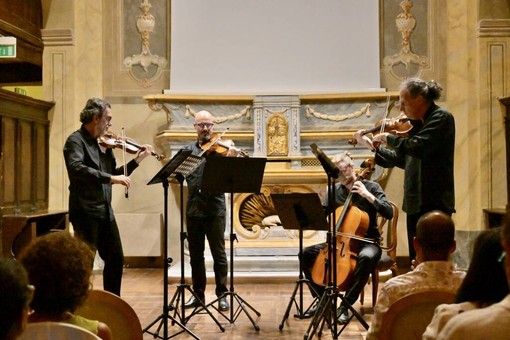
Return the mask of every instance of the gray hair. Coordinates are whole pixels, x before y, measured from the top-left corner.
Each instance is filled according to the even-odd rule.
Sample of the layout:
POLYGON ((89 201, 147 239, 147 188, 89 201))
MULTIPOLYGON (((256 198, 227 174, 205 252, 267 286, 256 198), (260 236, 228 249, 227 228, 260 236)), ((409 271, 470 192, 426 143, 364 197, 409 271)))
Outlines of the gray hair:
POLYGON ((441 97, 442 92, 443 88, 439 84, 433 80, 429 82, 427 82, 419 78, 409 78, 403 82, 400 86, 400 90, 404 89, 408 90, 412 98, 417 98, 415 97, 421 96, 429 103, 433 102, 441 97))
POLYGON ((81 123, 86 124, 92 121, 95 116, 101 118, 104 112, 107 108, 111 108, 111 104, 104 100, 99 98, 95 97, 88 99, 84 109, 80 112, 80 119, 81 123))

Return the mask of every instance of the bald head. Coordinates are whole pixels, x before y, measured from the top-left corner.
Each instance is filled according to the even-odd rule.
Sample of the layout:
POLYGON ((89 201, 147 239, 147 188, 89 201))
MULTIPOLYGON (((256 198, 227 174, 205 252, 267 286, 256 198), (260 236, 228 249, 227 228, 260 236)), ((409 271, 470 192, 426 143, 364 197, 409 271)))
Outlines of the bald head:
POLYGON ((207 111, 203 110, 195 113, 195 119, 194 126, 197 133, 197 136, 200 143, 204 143, 210 140, 213 131, 214 119, 211 113, 207 111))
POLYGON ((445 261, 449 259, 449 255, 455 250, 455 228, 454 223, 450 216, 440 211, 432 211, 425 214, 418 220, 417 224, 416 235, 414 243, 417 253, 417 257, 422 257, 417 261, 445 261))
POLYGON ((195 115, 195 123, 199 123, 205 121, 212 123, 213 121, 213 117, 211 113, 205 110, 204 110, 197 112, 195 115))

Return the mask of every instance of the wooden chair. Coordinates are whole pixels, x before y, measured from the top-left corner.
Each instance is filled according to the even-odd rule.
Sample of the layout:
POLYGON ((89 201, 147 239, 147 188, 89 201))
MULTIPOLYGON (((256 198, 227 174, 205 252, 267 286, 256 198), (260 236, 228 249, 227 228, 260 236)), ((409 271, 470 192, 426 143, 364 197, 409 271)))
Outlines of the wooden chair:
MULTIPOLYGON (((393 218, 389 220, 379 215, 378 218, 378 227, 381 237, 381 243, 382 255, 375 269, 371 274, 372 282, 372 307, 376 304, 377 300, 379 281, 379 273, 391 270, 392 277, 398 276, 398 271, 396 258, 397 238, 397 227, 399 215, 399 209, 394 202, 390 202, 393 208, 393 218)), ((364 291, 362 291, 360 295, 360 302, 362 306, 364 302, 364 291)))
POLYGON ((66 340, 70 339, 77 340, 96 340, 101 338, 89 331, 78 326, 60 322, 37 322, 35 323, 29 323, 24 331, 18 340, 66 340))
POLYGON ((422 339, 422 335, 432 318, 436 307, 440 304, 447 303, 453 303, 456 295, 452 292, 440 291, 426 291, 408 295, 403 297, 395 302, 384 315, 379 335, 379 340, 397 340, 404 339, 408 340, 417 339, 422 339))
POLYGON ((98 320, 109 326, 112 332, 112 339, 135 340, 142 340, 142 326, 136 313, 130 305, 120 297, 112 293, 101 290, 92 290, 84 304, 76 312, 76 314, 85 317, 89 319, 98 320))

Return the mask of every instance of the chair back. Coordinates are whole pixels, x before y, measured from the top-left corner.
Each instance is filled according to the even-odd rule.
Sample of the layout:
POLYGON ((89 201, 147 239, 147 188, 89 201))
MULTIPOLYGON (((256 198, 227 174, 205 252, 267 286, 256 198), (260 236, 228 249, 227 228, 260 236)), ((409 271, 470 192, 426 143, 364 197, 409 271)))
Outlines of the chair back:
POLYGON ((414 293, 403 297, 395 302, 388 310, 383 317, 379 338, 381 340, 397 340, 404 339, 408 340, 417 339, 422 339, 422 335, 432 319, 435 309, 439 304, 448 303, 453 303, 456 295, 452 292, 440 291, 426 291, 424 292, 414 293))
POLYGON ((108 325, 112 333, 112 339, 135 340, 143 340, 142 327, 139 319, 133 308, 124 300, 120 297, 112 293, 101 290, 92 290, 84 304, 74 313, 89 319, 98 320, 108 325))
POLYGON ((378 226, 379 232, 381 236, 381 249, 388 254, 389 257, 396 261, 397 236, 397 227, 399 215, 399 209, 395 203, 390 201, 393 208, 393 218, 389 220, 379 215, 378 216, 378 226))
POLYGON ((24 331, 18 339, 19 340, 66 340, 70 339, 77 340, 95 340, 100 339, 98 336, 87 330, 75 325, 61 322, 38 322, 34 323, 29 323, 24 331))

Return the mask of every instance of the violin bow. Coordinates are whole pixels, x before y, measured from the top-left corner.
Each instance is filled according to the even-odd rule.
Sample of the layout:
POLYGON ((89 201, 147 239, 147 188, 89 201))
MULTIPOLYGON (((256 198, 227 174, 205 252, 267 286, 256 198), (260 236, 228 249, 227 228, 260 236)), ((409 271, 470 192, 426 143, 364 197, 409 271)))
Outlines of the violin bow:
POLYGON ((385 128, 386 120, 389 114, 389 108, 390 98, 391 100, 390 95, 388 95, 385 107, 385 112, 381 125, 380 129, 380 133, 384 132, 385 130, 385 128))
MULTIPOLYGON (((122 126, 121 139, 123 142, 122 146, 123 144, 122 150, 123 148, 123 154, 124 176, 128 177, 127 176, 127 172, 126 155, 126 151, 125 134, 125 130, 122 126)), ((129 198, 128 188, 126 186, 125 189, 125 198, 129 198)))

